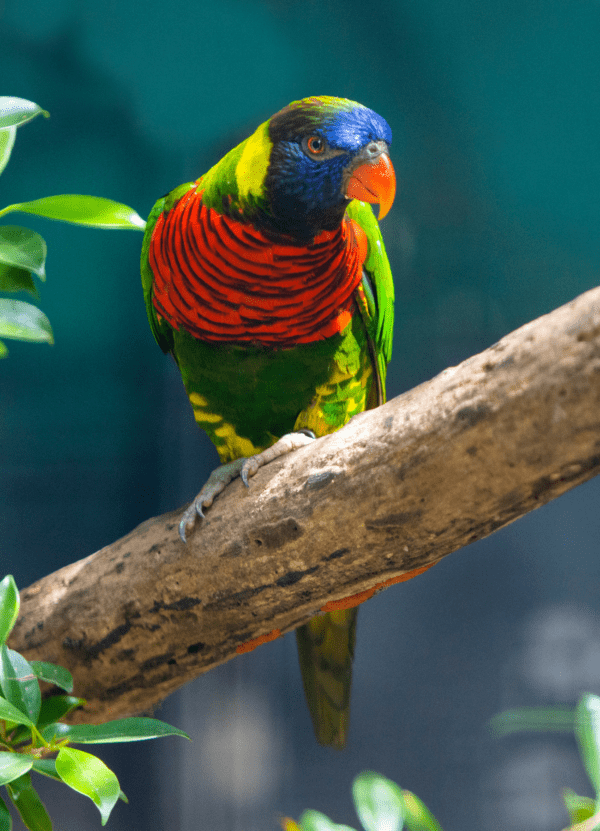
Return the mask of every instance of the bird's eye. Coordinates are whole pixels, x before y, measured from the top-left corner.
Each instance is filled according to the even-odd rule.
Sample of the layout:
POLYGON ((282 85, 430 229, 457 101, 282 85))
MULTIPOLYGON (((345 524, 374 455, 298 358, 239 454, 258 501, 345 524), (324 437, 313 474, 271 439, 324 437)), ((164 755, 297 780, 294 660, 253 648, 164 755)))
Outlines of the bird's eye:
POLYGON ((317 135, 313 135, 307 139, 306 146, 309 152, 313 155, 319 155, 323 153, 326 148, 326 144, 325 140, 321 137, 317 135))

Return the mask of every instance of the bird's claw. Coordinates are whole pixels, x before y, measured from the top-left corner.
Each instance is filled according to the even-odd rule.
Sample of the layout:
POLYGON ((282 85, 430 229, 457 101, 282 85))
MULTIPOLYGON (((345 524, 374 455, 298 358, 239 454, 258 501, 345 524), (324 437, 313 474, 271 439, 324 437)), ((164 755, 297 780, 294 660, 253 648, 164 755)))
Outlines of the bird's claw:
POLYGON ((253 476, 264 462, 261 463, 259 459, 260 454, 259 454, 245 459, 240 472, 240 477, 245 486, 249 489, 249 476, 253 476))
POLYGON ((187 543, 186 532, 194 527, 196 520, 205 518, 204 509, 209 508, 218 494, 222 492, 231 481, 239 475, 242 464, 245 460, 243 458, 221 466, 214 470, 201 490, 194 500, 183 513, 179 526, 179 536, 183 542, 187 543))
POLYGON ((178 528, 180 537, 183 543, 187 543, 186 532, 187 528, 193 525, 193 518, 188 515, 190 511, 186 510, 179 524, 178 528))
POLYGON ((305 429, 300 430, 283 435, 279 440, 262 452, 247 458, 243 462, 240 472, 240 477, 246 486, 249 487, 249 477, 254 476, 261 467, 279 457, 308 444, 316 438, 312 431, 305 429))
MULTIPOLYGON (((297 434, 303 435, 310 440, 316 440, 316 435, 312 430, 305 428, 301 428, 294 432, 297 434)), ((308 443, 310 442, 304 442, 303 445, 308 443)), ((290 435, 295 435, 293 434, 287 434, 290 435)))
POLYGON ((187 542, 186 532, 194 527, 197 518, 205 519, 204 509, 211 506, 216 496, 223 491, 230 482, 239 475, 245 486, 249 488, 249 477, 254 476, 261 467, 271 461, 294 450, 306 445, 315 439, 315 435, 310 430, 302 429, 285 435, 271 446, 264 451, 248 458, 241 458, 221 466, 212 472, 209 478, 200 492, 184 512, 179 525, 179 535, 183 543, 187 542))

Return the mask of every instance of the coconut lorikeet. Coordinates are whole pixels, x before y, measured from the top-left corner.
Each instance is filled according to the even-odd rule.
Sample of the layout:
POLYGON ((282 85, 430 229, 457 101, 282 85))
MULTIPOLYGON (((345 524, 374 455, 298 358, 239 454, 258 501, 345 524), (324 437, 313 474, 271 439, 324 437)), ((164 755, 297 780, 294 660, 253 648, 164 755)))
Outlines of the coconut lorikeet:
MULTIPOLYGON (((347 99, 322 96, 295 101, 269 119, 200 178, 176 188, 156 203, 148 219, 141 259, 143 289, 152 333, 163 351, 174 355, 196 419, 215 445, 222 463, 184 514, 179 527, 182 539, 219 492, 238 474, 245 480, 270 457, 341 428, 353 415, 384 402, 386 367, 391 355, 394 292, 392 278, 378 224, 369 203, 378 203, 380 220, 389 210, 395 195, 395 175, 388 153, 392 132, 384 119, 368 108, 347 99)), ((318 742, 343 748, 348 728, 351 673, 357 609, 340 609, 318 616, 297 631, 300 662, 306 694, 318 742)))

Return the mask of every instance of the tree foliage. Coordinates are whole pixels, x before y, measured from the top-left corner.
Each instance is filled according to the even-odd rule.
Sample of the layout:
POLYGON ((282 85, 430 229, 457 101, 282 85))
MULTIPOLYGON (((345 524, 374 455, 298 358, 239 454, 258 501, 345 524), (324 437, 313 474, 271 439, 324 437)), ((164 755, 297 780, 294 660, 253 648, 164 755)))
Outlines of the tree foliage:
MULTIPOLYGON (((63 667, 45 662, 29 662, 19 653, 7 647, 6 640, 17 618, 20 604, 18 591, 12 576, 8 575, 0 583, 0 781, 29 831, 52 831, 52 822, 32 783, 31 772, 52 778, 89 797, 99 809, 104 826, 119 798, 127 801, 116 776, 97 756, 69 746, 73 744, 94 744, 135 741, 175 735, 189 738, 186 733, 161 721, 149 718, 128 718, 97 725, 70 725, 60 720, 85 703, 83 699, 72 696, 73 680, 70 672, 63 667), (43 699, 39 681, 44 681, 61 691, 43 699)), ((0 831, 10 831, 13 824, 6 804, 0 797, 0 831)))
MULTIPOLYGON (((62 194, 10 205, 0 210, 0 218, 14 211, 91 227, 111 229, 144 229, 146 223, 132 208, 109 199, 86 195, 62 194)), ((0 291, 11 294, 27 292, 37 299, 38 292, 34 277, 45 282, 46 243, 40 234, 28 228, 4 224, 0 229, 0 291)), ((33 342, 53 342, 52 328, 46 315, 33 304, 19 299, 0 297, 0 337, 33 342)), ((18 98, 5 96, 0 98, 0 174, 10 159, 18 128, 40 115, 48 118, 50 114, 33 102, 18 98)), ((4 343, 0 340, 0 357, 6 356, 8 351, 4 343)))

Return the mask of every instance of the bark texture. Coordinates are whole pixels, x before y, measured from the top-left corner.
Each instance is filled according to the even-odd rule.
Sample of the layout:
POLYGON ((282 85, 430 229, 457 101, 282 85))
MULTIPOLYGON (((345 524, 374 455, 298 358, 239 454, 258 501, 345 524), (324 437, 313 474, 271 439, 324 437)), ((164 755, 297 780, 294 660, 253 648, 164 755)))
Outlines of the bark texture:
POLYGON ((375 584, 428 564, 504 526, 600 472, 600 287, 519 329, 484 351, 381 407, 353 419, 345 428, 261 469, 247 489, 236 480, 212 506, 205 521, 190 534, 187 546, 180 542, 177 531, 179 511, 146 521, 121 540, 43 579, 22 592, 22 611, 10 644, 29 658, 61 663, 73 672, 76 692, 89 701, 79 720, 100 721, 146 711, 186 681, 234 656, 238 645, 275 629, 285 632, 307 621, 328 602, 366 590, 375 584))

